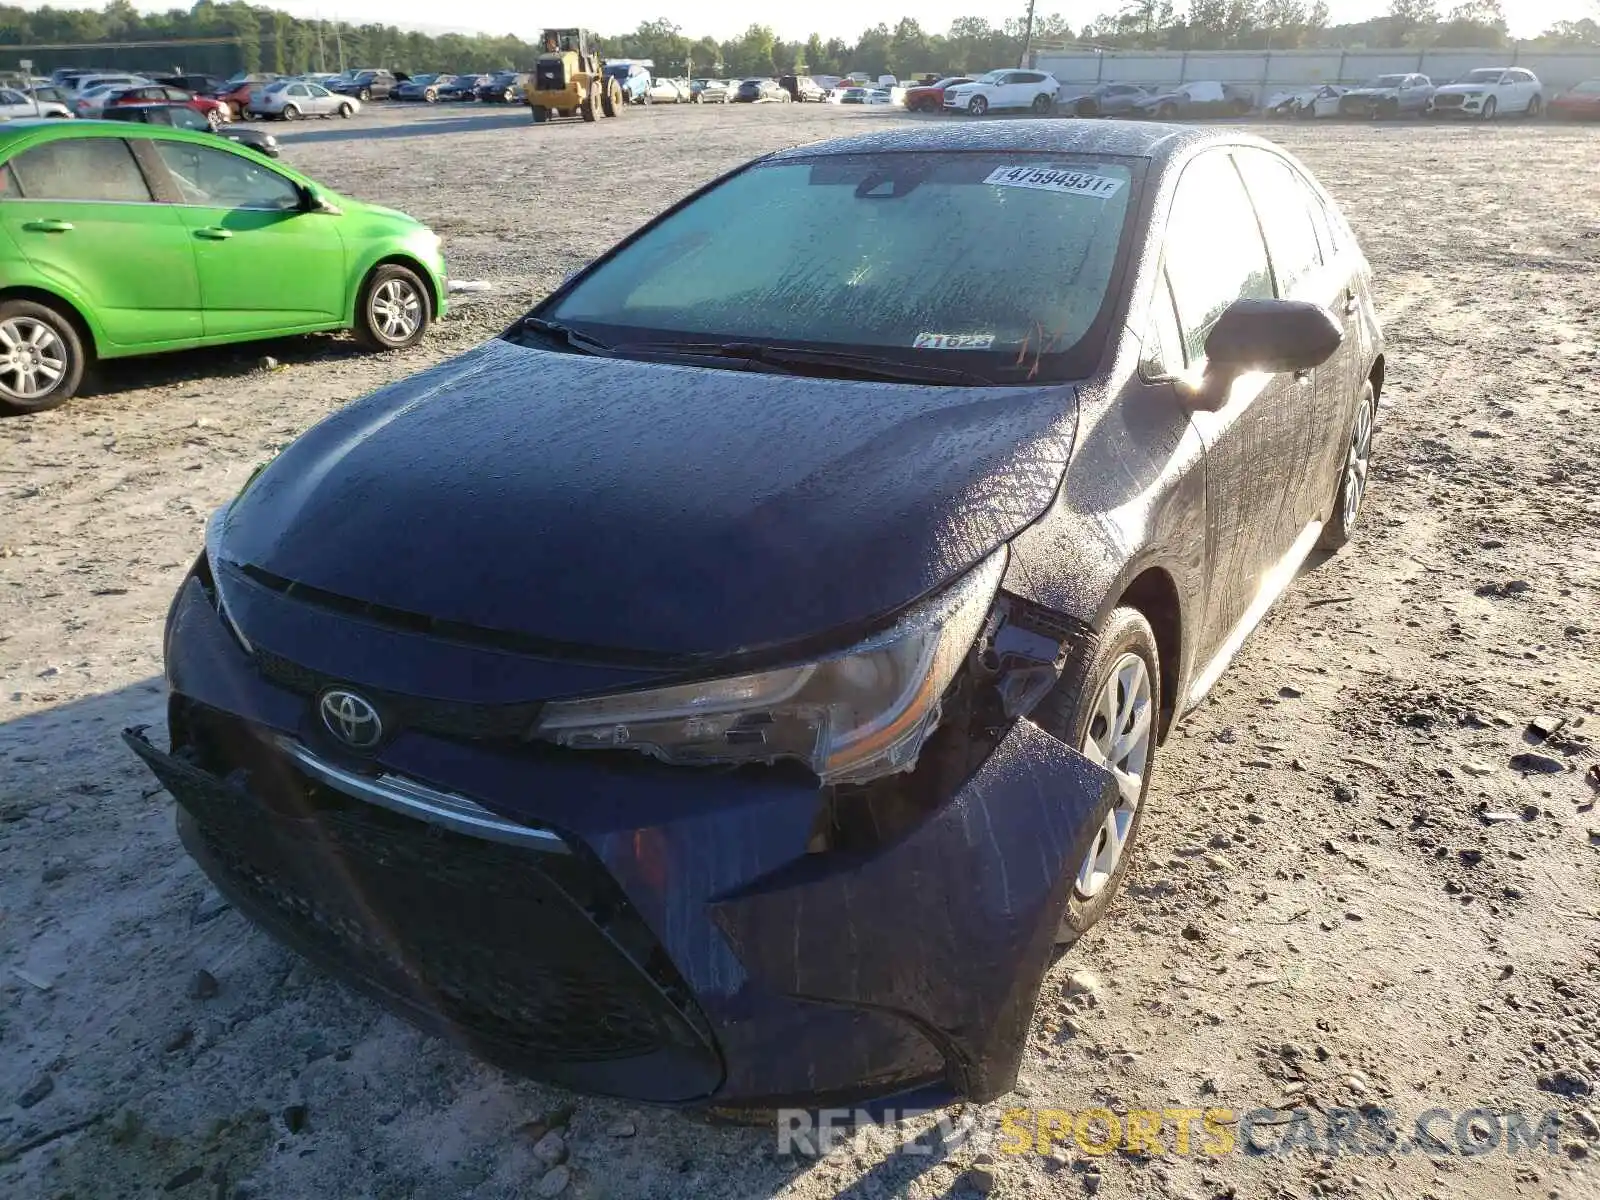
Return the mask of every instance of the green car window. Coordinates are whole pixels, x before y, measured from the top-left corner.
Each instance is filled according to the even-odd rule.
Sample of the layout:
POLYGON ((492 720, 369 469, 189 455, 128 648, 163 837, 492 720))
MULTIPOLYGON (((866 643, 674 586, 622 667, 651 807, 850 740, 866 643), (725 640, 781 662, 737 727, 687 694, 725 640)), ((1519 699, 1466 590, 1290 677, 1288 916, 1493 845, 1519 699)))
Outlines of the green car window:
POLYGON ((119 137, 59 139, 27 149, 10 161, 24 198, 29 199, 116 202, 148 202, 153 198, 128 144, 119 137))
POLYGON ((161 140, 153 143, 188 204, 218 207, 290 211, 301 207, 302 197, 294 184, 276 173, 233 154, 185 142, 161 140))

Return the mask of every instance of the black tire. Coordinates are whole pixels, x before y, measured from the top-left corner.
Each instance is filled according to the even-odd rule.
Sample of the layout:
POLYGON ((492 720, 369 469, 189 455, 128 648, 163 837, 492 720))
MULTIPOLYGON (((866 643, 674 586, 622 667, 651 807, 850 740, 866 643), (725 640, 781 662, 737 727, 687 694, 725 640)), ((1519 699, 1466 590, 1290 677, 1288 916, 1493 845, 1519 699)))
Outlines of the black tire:
POLYGON ((501 102, 508 104, 512 103, 514 97, 514 93, 513 89, 507 89, 500 95, 501 102))
POLYGON ((1530 119, 1538 119, 1542 114, 1543 107, 1542 98, 1537 94, 1530 100, 1526 115, 1530 119))
MULTIPOLYGON (((1076 750, 1084 746, 1092 731, 1105 721, 1097 710, 1096 700, 1108 685, 1114 685, 1112 671, 1128 654, 1141 658, 1149 687, 1149 731, 1139 794, 1123 839, 1123 848, 1114 870, 1093 895, 1086 896, 1079 890, 1079 875, 1089 860, 1072 864, 1073 880, 1057 936, 1058 944, 1070 944, 1094 925, 1109 909, 1129 871, 1142 822, 1156 758, 1156 744, 1162 704, 1159 655, 1154 633, 1144 615, 1132 607, 1118 607, 1111 612, 1100 635, 1068 664, 1056 686, 1033 713, 1035 722, 1076 750)), ((1090 847, 1091 854, 1100 841, 1102 827, 1113 805, 1101 802, 1090 819, 1096 833, 1090 847)))
POLYGON ((419 276, 410 268, 395 263, 381 264, 370 273, 363 285, 357 310, 355 331, 359 339, 372 349, 381 350, 401 349, 415 344, 425 333, 433 317, 429 292, 419 276), (415 296, 415 324, 408 332, 397 333, 385 327, 381 314, 375 311, 375 304, 387 286, 396 285, 401 296, 415 296))
POLYGON ((988 103, 985 97, 981 96, 973 96, 969 102, 967 108, 967 112, 974 117, 980 117, 986 114, 988 107, 988 103))
POLYGON ((1046 93, 1041 93, 1034 98, 1031 105, 1032 111, 1039 116, 1049 115, 1054 106, 1054 98, 1046 93))
POLYGON ((600 104, 600 90, 597 82, 592 81, 581 103, 579 111, 583 121, 590 124, 597 119, 600 104))
POLYGON ((298 121, 302 115, 297 106, 292 104, 286 104, 282 112, 282 119, 287 122, 298 121))
POLYGON ((370 89, 364 88, 360 90, 357 98, 364 103, 369 103, 373 97, 370 89))
POLYGON ((549 110, 543 106, 531 106, 531 119, 534 124, 545 123, 549 118, 549 110))
POLYGON ((1484 102, 1481 112, 1481 119, 1486 122, 1491 121, 1495 118, 1498 109, 1496 97, 1490 96, 1484 102))
POLYGON ((618 117, 624 107, 621 95, 620 84, 614 79, 608 79, 602 93, 601 104, 603 115, 608 118, 618 117))
POLYGON ((1370 458, 1377 413, 1376 396, 1371 380, 1366 380, 1360 392, 1345 445, 1345 457, 1340 469, 1331 511, 1318 540, 1318 548, 1335 552, 1350 542, 1355 535, 1370 483, 1370 458), (1364 439, 1365 443, 1359 474, 1352 474, 1352 459, 1358 457, 1358 448, 1364 439), (1353 507, 1348 503, 1352 488, 1359 488, 1353 507))
MULTIPOLYGON (((59 312, 49 306, 26 300, 16 299, 0 303, 0 327, 16 342, 22 341, 20 333, 42 326, 53 336, 54 352, 40 354, 40 358, 59 366, 60 373, 53 386, 37 394, 29 394, 35 389, 23 389, 16 373, 7 367, 0 367, 0 415, 23 415, 47 411, 64 403, 74 395, 81 384, 87 364, 85 347, 74 325, 59 312)), ((0 348, 0 363, 9 361, 9 354, 0 348)))
POLYGON ((342 119, 350 119, 353 115, 354 110, 352 105, 345 103, 339 106, 338 115, 342 119))
POLYGON ((433 104, 438 102, 438 92, 434 89, 430 88, 425 90, 423 98, 426 103, 433 104))

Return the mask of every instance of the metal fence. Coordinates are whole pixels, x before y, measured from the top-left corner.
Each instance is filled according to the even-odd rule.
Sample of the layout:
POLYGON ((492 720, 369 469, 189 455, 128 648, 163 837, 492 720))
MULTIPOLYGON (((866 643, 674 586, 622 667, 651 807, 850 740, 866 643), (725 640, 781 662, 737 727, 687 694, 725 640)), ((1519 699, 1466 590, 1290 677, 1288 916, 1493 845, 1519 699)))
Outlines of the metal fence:
POLYGON ((1440 85, 1479 67, 1518 66, 1534 71, 1552 95, 1587 79, 1600 78, 1600 51, 1580 51, 1504 48, 1496 49, 1213 51, 1045 51, 1034 55, 1035 68, 1050 71, 1065 87, 1086 89, 1102 82, 1173 85, 1194 81, 1220 81, 1253 90, 1260 101, 1273 91, 1297 89, 1324 83, 1358 84, 1381 74, 1418 72, 1440 85))

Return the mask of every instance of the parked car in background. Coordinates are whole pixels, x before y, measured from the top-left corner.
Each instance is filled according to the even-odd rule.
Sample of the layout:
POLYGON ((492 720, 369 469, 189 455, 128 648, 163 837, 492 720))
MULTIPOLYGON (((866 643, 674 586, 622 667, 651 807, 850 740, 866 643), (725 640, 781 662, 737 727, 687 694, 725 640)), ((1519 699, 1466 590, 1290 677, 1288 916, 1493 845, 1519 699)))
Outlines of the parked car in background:
POLYGON ((72 93, 56 85, 50 84, 40 84, 19 89, 31 100, 37 100, 43 103, 59 104, 70 112, 71 108, 72 93))
POLYGON ((1134 102, 1127 111, 1129 116, 1167 120, 1195 117, 1241 116, 1249 114, 1255 107, 1254 94, 1243 88, 1215 81, 1199 81, 1184 84, 1177 88, 1147 96, 1134 102))
POLYGON ((475 101, 477 89, 488 82, 490 77, 485 74, 463 74, 452 77, 452 82, 440 86, 438 90, 438 100, 443 102, 475 101))
POLYGON ((277 80, 279 76, 267 73, 254 73, 245 75, 236 76, 225 82, 216 97, 227 105, 234 119, 240 119, 249 113, 252 95, 260 93, 266 85, 277 80))
POLYGON ((740 82, 732 98, 737 102, 774 102, 787 103, 792 101, 790 94, 779 86, 776 80, 771 78, 751 78, 740 82))
MULTIPOLYGON (((779 151, 731 172, 631 234, 493 340, 339 408, 286 447, 213 516, 166 620, 166 720, 123 736, 174 800, 183 845, 239 912, 426 1028, 562 1087, 653 1103, 804 1108, 915 1094, 919 1107, 997 1100, 1015 1088, 1054 951, 1107 915, 1139 860, 1143 819, 1168 822, 1168 838, 1210 821, 1159 780, 1163 744, 1201 703, 1316 545, 1334 549, 1358 533, 1384 365, 1367 261, 1339 210, 1299 162, 1259 139, 1228 131, 1036 122, 892 129, 779 151)), ((240 971, 240 1007, 270 1003, 277 979, 240 971)), ((169 956, 187 934, 170 921, 143 935, 169 956)), ((1213 701, 1247 721, 1255 707, 1239 687, 1213 701)), ((1334 683, 1356 683, 1357 668, 1323 654, 1334 683)), ((1058 1009, 1059 970, 1038 1016, 1058 1009)))
POLYGON ((1348 89, 1339 85, 1326 84, 1297 91, 1274 93, 1263 106, 1263 114, 1269 117, 1283 119, 1309 119, 1335 117, 1339 115, 1341 99, 1348 89))
POLYGON ((504 71, 493 74, 476 88, 475 95, 479 101, 494 103, 513 103, 520 99, 528 83, 528 74, 519 72, 504 71))
POLYGON ((199 95, 215 98, 225 81, 221 77, 205 74, 155 75, 154 82, 165 86, 181 88, 199 95))
POLYGON ((150 84, 153 80, 145 76, 126 73, 94 73, 70 76, 71 82, 67 84, 74 92, 80 95, 89 91, 110 88, 125 88, 150 84))
POLYGON ((405 77, 399 76, 386 69, 364 69, 356 72, 347 79, 338 81, 329 89, 335 93, 353 97, 363 102, 378 99, 388 99, 393 91, 405 77))
POLYGON ((715 79, 696 79, 691 81, 691 100, 696 103, 728 103, 732 89, 727 81, 715 79))
POLYGON ((214 133, 218 137, 270 158, 279 158, 280 148, 276 137, 271 133, 244 125, 229 123, 216 128, 208 119, 186 105, 158 103, 109 106, 102 115, 102 119, 134 122, 214 133))
POLYGON ((1551 116, 1569 119, 1600 119, 1600 78, 1582 82, 1551 100, 1548 109, 1551 116))
POLYGON ((602 71, 608 78, 616 80, 626 103, 645 104, 645 95, 652 83, 653 60, 616 59, 606 61, 602 71))
POLYGON ((1034 70, 1003 69, 991 71, 969 83, 947 87, 944 92, 944 109, 964 112, 972 116, 981 116, 990 111, 1008 111, 1025 110, 1042 116, 1053 112, 1060 85, 1052 74, 1034 70))
POLYGON ((3 87, 0 91, 0 116, 12 119, 33 117, 70 118, 75 115, 66 104, 40 98, 18 89, 3 87))
POLYGON ((643 92, 643 104, 668 103, 673 104, 687 102, 690 97, 685 89, 680 88, 676 80, 658 78, 652 80, 643 92))
POLYGON ((1380 76, 1359 87, 1348 90, 1340 100, 1339 112, 1341 116, 1377 119, 1423 114, 1436 89, 1427 75, 1399 73, 1380 76))
POLYGON ((90 118, 98 116, 102 109, 113 101, 128 85, 121 83, 96 85, 75 94, 71 106, 74 116, 82 118, 90 118))
POLYGON ((259 97, 252 99, 252 111, 262 116, 294 121, 310 116, 350 118, 360 110, 361 102, 357 97, 333 92, 317 84, 296 80, 281 80, 266 86, 259 97))
POLYGON ((904 106, 909 112, 939 112, 943 109, 945 92, 948 88, 973 82, 972 76, 951 76, 938 79, 931 83, 919 85, 907 88, 904 94, 904 106))
POLYGON ((1517 114, 1536 117, 1543 111, 1543 88, 1539 79, 1529 70, 1512 67, 1475 69, 1459 80, 1437 88, 1426 111, 1428 115, 1436 117, 1462 116, 1488 120, 1501 116, 1517 114))
POLYGON ((89 360, 351 327, 373 347, 389 349, 412 345, 445 307, 445 274, 439 236, 408 216, 332 193, 293 171, 206 133, 129 122, 21 121, 0 125, 0 159, 9 188, 0 202, 0 273, 10 287, 29 288, 29 298, 0 301, 0 409, 16 413, 51 409, 74 394, 89 360), (135 156, 133 142, 150 152, 135 156))
POLYGON ((112 96, 105 108, 129 104, 181 104, 191 108, 206 119, 214 128, 231 120, 231 113, 226 103, 211 97, 200 96, 190 90, 170 85, 153 84, 125 89, 112 96))
POLYGON ((435 104, 440 98, 441 90, 455 82, 456 76, 444 73, 425 73, 411 76, 394 89, 391 98, 400 101, 418 101, 435 104))
POLYGON ((809 76, 784 75, 778 79, 779 86, 786 91, 794 102, 822 102, 826 96, 826 90, 820 86, 809 76))
POLYGON ((1086 118, 1124 115, 1138 102, 1150 94, 1151 89, 1142 85, 1118 83, 1103 83, 1084 91, 1074 92, 1065 85, 1057 95, 1057 111, 1086 118))

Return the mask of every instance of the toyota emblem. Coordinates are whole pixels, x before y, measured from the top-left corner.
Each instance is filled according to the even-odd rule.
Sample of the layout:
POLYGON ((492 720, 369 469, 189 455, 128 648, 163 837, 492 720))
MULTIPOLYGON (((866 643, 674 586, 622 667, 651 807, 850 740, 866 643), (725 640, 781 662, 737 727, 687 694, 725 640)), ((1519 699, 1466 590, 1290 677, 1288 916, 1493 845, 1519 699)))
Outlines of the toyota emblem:
POLYGON ((382 737, 383 727, 377 710, 369 701, 354 693, 342 690, 331 690, 323 694, 319 705, 322 720, 328 731, 345 744, 356 749, 368 749, 378 744, 382 737))

